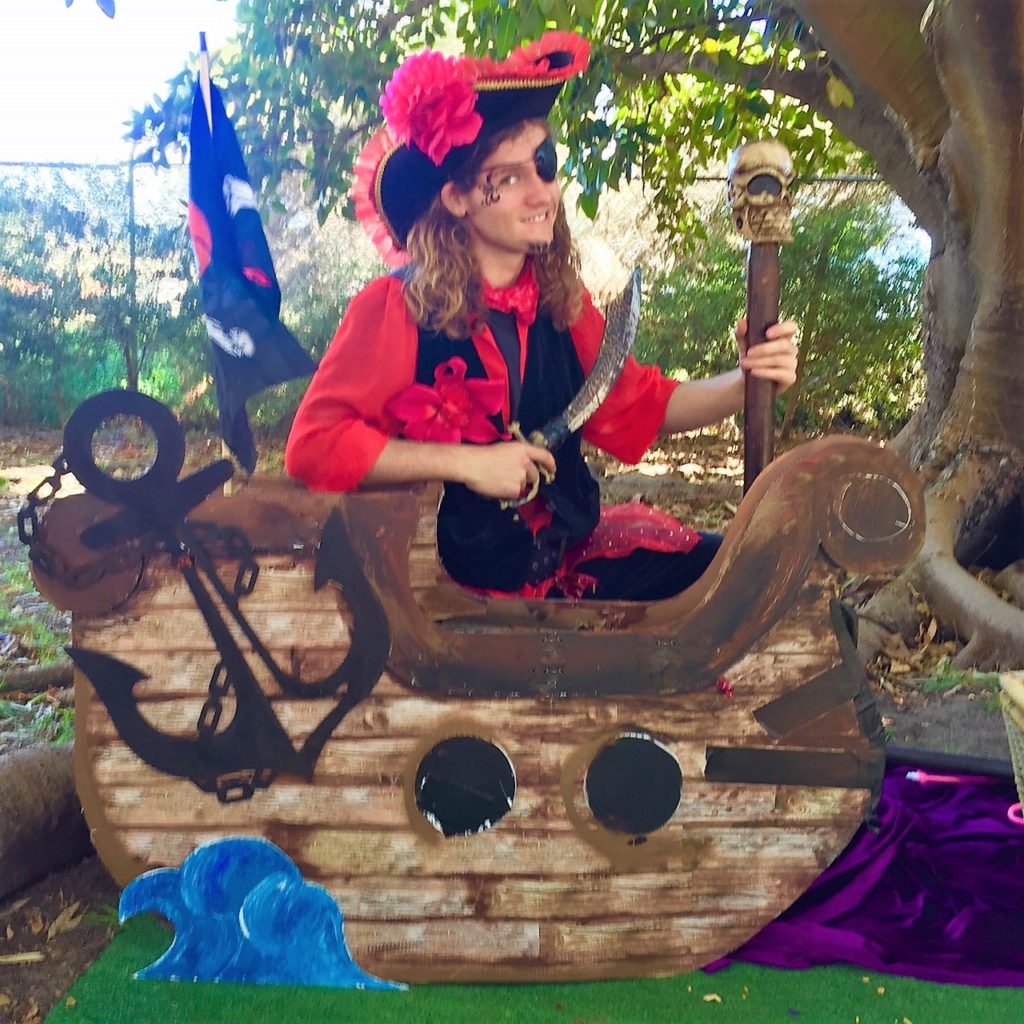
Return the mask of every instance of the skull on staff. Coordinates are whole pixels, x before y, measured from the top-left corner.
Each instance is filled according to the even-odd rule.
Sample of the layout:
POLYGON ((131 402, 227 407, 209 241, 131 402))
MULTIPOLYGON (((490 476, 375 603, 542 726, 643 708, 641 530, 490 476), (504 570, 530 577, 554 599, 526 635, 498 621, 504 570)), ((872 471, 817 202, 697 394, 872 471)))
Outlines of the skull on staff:
POLYGON ((791 227, 792 196, 789 189, 794 177, 793 165, 786 147, 774 140, 764 140, 744 144, 734 151, 729 163, 727 193, 734 225, 742 237, 752 242, 788 242, 792 240, 791 227))

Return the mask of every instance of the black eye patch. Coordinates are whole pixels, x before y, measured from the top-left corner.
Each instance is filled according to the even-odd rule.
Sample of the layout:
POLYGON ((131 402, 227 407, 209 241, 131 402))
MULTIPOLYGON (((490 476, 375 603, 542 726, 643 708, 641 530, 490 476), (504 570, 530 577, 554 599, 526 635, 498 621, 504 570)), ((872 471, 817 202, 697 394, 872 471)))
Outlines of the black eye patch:
POLYGON ((554 142, 551 138, 546 138, 536 149, 534 155, 534 162, 538 176, 545 182, 554 182, 558 168, 557 155, 554 142))

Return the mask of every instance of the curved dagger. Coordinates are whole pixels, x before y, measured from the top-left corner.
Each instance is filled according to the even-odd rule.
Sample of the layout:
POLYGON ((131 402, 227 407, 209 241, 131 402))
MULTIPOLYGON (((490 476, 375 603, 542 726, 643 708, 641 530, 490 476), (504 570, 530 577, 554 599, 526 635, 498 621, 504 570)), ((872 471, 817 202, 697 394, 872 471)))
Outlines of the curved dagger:
MULTIPOLYGON (((618 379, 635 341, 639 321, 641 298, 641 273, 638 266, 633 272, 623 292, 608 308, 603 338, 595 362, 579 390, 562 412, 525 437, 518 423, 511 424, 509 430, 513 437, 554 452, 574 433, 582 428, 608 395, 618 379)), ((537 496, 541 482, 551 483, 555 475, 540 466, 540 475, 526 495, 514 500, 502 500, 499 505, 504 509, 521 507, 537 496)))
POLYGON ((641 299, 641 273, 638 266, 633 272, 623 292, 608 308, 603 339, 595 362, 580 389, 563 412, 529 435, 530 442, 554 452, 570 435, 581 429, 602 403, 618 379, 635 341, 639 322, 641 299))

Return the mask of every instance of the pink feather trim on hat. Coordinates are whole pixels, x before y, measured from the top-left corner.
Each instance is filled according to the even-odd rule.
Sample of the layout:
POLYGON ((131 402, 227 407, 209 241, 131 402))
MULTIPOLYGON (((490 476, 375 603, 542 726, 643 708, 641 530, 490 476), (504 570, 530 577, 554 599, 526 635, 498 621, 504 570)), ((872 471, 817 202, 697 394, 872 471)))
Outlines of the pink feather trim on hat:
POLYGON ((379 209, 377 198, 377 175, 385 157, 399 145, 386 125, 373 135, 359 153, 353 167, 354 180, 352 194, 355 215, 366 231, 386 264, 392 268, 398 268, 410 262, 408 253, 399 247, 379 209))
POLYGON ((505 60, 495 61, 489 58, 472 59, 479 79, 498 80, 505 78, 542 78, 551 82, 563 82, 587 69, 589 61, 590 47, 588 40, 574 32, 560 31, 548 31, 539 39, 514 51, 505 60), (559 52, 568 53, 571 57, 570 63, 562 67, 550 68, 550 55, 559 52))

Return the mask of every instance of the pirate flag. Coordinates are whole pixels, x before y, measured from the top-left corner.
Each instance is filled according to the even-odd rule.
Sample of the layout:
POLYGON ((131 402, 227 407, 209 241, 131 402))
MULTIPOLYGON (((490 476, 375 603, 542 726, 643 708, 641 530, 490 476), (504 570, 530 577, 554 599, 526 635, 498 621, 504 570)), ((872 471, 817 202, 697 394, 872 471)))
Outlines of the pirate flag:
POLYGON ((278 318, 281 294, 240 148, 216 86, 209 84, 210 114, 208 118, 201 87, 197 85, 191 114, 189 228, 198 268, 206 324, 212 347, 214 376, 223 438, 242 466, 252 473, 257 456, 245 409, 246 399, 265 388, 312 372, 316 365, 278 318))

